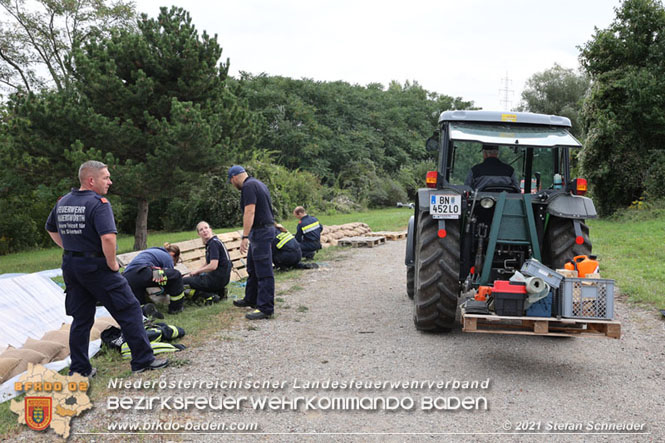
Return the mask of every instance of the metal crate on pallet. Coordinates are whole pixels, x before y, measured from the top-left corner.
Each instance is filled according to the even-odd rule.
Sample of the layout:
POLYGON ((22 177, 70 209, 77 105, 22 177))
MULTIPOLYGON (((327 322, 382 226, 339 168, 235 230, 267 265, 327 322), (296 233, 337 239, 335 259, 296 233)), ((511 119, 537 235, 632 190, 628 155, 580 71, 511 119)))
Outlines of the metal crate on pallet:
POLYGON ((565 318, 613 319, 614 313, 614 280, 603 279, 564 278, 560 288, 562 312, 561 316, 565 318))

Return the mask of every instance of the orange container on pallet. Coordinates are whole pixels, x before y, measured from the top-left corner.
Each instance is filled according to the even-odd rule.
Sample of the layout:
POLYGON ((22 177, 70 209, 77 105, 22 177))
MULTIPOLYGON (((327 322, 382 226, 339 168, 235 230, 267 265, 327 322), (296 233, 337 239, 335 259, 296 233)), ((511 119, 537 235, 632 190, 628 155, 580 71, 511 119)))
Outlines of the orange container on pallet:
POLYGON ((579 278, 585 278, 589 274, 597 273, 599 269, 599 264, 597 260, 597 256, 593 255, 587 256, 585 255, 576 256, 564 265, 564 269, 570 270, 577 271, 579 278))

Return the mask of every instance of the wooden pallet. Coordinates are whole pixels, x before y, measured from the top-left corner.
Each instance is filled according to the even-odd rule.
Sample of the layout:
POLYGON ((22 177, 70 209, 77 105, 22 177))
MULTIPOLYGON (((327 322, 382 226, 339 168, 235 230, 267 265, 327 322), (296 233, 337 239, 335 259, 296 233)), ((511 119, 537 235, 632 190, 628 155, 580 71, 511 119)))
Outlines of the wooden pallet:
POLYGON ((485 333, 556 336, 573 337, 581 336, 586 337, 605 337, 619 339, 621 335, 621 324, 617 321, 603 320, 552 318, 539 317, 486 315, 474 314, 468 314, 462 309, 463 332, 485 333))
POLYGON ((386 237, 372 237, 359 236, 355 237, 346 237, 338 240, 338 246, 350 246, 355 248, 360 247, 367 247, 371 248, 378 245, 384 244, 386 241, 386 237))
POLYGON ((370 232, 365 235, 370 236, 375 236, 379 237, 383 236, 384 237, 388 240, 395 241, 395 240, 404 239, 407 237, 407 231, 396 232, 394 231, 379 231, 375 232, 370 232))

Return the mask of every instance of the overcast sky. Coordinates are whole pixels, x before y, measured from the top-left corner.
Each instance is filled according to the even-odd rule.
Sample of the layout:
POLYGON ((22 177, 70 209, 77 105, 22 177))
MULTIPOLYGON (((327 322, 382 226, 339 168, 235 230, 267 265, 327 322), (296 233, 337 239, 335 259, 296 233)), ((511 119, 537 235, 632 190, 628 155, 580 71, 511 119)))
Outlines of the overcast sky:
POLYGON ((620 4, 620 0, 507 0, 503 1, 481 0, 386 0, 380 1, 348 0, 323 1, 311 0, 254 0, 182 1, 136 0, 138 11, 156 17, 160 6, 178 5, 189 11, 198 30, 217 35, 223 50, 223 59, 230 58, 231 75, 236 76, 241 71, 327 81, 343 80, 353 84, 382 83, 385 87, 391 81, 416 81, 428 90, 473 101, 485 109, 501 109, 505 96, 505 79, 509 78, 508 97, 512 107, 517 105, 526 80, 533 74, 549 68, 555 63, 571 69, 579 66, 577 47, 590 40, 595 28, 606 28, 614 18, 614 8, 620 4))

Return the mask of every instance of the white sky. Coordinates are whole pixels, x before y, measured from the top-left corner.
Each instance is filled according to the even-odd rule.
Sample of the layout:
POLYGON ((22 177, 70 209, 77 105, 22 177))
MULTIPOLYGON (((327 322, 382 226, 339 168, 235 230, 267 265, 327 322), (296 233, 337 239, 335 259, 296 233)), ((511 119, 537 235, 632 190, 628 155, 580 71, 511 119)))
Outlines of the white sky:
POLYGON ((230 74, 236 76, 241 71, 327 81, 343 80, 353 84, 381 83, 386 87, 390 81, 416 81, 428 90, 473 101, 485 109, 501 109, 506 75, 510 80, 508 97, 512 107, 517 105, 526 80, 533 74, 552 67, 555 62, 567 68, 578 68, 578 48, 590 40, 595 28, 606 28, 614 18, 614 7, 619 5, 620 0, 454 0, 386 0, 382 1, 344 0, 325 1, 309 0, 194 0, 184 1, 136 0, 138 10, 156 18, 160 6, 178 5, 189 11, 198 30, 218 35, 218 40, 223 49, 223 59, 230 58, 230 74))

